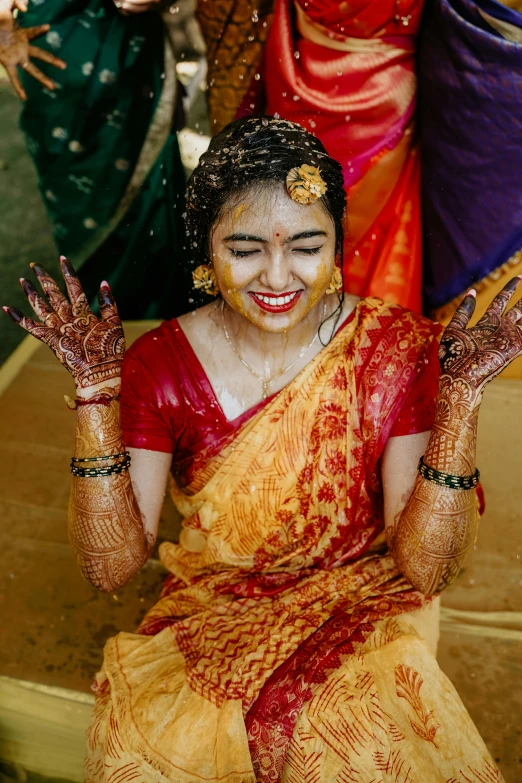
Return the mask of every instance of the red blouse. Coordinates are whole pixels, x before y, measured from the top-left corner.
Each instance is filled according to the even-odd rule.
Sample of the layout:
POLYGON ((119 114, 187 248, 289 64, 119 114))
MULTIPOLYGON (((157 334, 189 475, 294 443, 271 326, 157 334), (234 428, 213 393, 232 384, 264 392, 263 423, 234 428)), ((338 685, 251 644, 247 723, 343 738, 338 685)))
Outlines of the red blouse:
MULTIPOLYGON (((204 449, 217 450, 225 437, 232 435, 251 417, 273 398, 267 398, 231 421, 226 418, 209 380, 202 366, 177 320, 173 319, 140 337, 127 351, 123 365, 121 404, 123 433, 125 446, 174 454, 174 463, 190 461, 204 449)), ((429 351, 429 360, 411 388, 390 434, 394 436, 412 434, 432 429, 439 371, 436 351, 429 351)), ((353 312, 340 328, 344 328, 354 315, 353 312)))

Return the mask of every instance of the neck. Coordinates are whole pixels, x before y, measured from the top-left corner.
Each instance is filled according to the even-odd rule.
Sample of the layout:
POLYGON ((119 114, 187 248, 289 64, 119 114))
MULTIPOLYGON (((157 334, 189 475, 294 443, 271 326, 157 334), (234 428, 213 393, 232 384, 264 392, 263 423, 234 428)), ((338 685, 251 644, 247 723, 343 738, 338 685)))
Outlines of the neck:
POLYGON ((223 305, 223 316, 227 331, 235 349, 241 356, 260 376, 267 378, 282 370, 298 357, 300 353, 306 349, 317 335, 319 327, 326 314, 331 313, 324 296, 295 327, 288 331, 277 333, 266 331, 258 327, 232 308, 225 301, 223 305))

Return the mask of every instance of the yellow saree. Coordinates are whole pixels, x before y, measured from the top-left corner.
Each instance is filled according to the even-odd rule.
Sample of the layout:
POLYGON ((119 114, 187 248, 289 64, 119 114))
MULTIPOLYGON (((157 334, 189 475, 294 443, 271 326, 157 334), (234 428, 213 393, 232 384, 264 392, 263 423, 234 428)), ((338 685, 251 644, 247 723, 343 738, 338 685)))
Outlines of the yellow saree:
POLYGON ((452 686, 435 662, 438 602, 416 593, 400 575, 383 545, 382 496, 378 460, 406 395, 436 345, 437 327, 411 312, 373 300, 360 302, 354 317, 300 374, 213 455, 199 454, 186 485, 173 482, 172 494, 187 527, 200 531, 207 541, 203 551, 194 554, 173 543, 162 543, 160 557, 169 572, 160 600, 146 616, 137 634, 120 633, 106 644, 103 669, 96 681, 97 703, 88 738, 87 783, 161 782, 292 783, 416 783, 424 781, 488 783, 503 780, 452 686))

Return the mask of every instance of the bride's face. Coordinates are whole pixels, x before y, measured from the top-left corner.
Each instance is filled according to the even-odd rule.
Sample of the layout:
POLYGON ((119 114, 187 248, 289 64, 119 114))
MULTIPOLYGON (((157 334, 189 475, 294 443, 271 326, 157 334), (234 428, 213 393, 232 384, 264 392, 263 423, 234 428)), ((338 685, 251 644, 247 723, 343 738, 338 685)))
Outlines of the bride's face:
POLYGON ((333 221, 318 201, 308 206, 298 204, 289 197, 283 186, 246 192, 242 198, 223 210, 223 215, 214 226, 211 239, 211 256, 221 295, 230 306, 260 329, 276 333, 290 330, 298 324, 322 298, 331 280, 335 259, 335 230, 333 221))

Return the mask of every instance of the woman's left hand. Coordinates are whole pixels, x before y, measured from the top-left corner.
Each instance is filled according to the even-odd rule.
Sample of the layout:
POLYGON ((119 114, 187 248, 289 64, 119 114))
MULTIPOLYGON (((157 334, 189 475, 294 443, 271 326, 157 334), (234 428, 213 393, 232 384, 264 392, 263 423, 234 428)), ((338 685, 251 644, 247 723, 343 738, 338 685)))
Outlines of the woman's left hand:
POLYGON ((455 381, 462 381, 467 388, 470 397, 479 401, 485 386, 514 360, 522 355, 522 298, 506 313, 505 310, 522 278, 514 277, 493 300, 482 317, 475 326, 468 328, 468 324, 476 305, 475 293, 470 291, 458 308, 443 335, 439 350, 442 385, 453 385, 455 381))
POLYGON ((11 15, 7 18, 0 18, 0 64, 3 65, 15 90, 20 98, 25 101, 27 96, 20 80, 17 69, 18 66, 38 81, 45 87, 51 90, 55 89, 56 84, 31 62, 31 58, 35 58, 61 69, 66 69, 66 63, 44 50, 32 45, 31 41, 47 32, 51 28, 48 24, 27 28, 18 27, 11 15))

